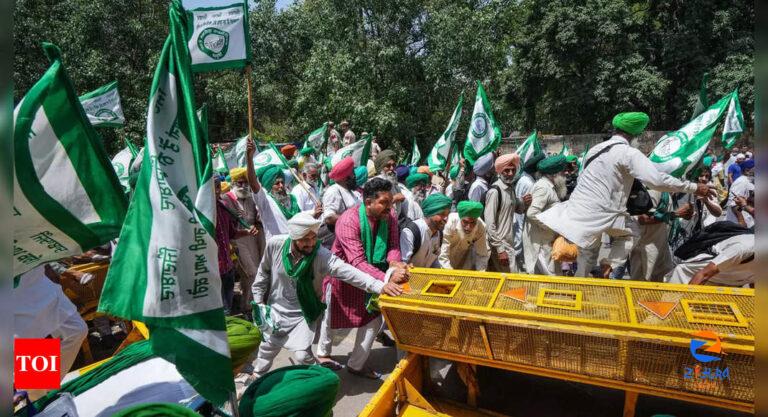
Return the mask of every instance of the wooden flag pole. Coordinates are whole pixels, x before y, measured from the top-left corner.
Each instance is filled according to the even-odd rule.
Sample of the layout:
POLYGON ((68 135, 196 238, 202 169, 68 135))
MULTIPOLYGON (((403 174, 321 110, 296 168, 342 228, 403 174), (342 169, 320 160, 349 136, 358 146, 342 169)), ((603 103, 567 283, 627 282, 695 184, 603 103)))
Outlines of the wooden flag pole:
POLYGON ((252 72, 252 68, 250 64, 246 66, 247 93, 248 101, 248 135, 250 140, 253 141, 253 115, 252 82, 251 78, 252 72))

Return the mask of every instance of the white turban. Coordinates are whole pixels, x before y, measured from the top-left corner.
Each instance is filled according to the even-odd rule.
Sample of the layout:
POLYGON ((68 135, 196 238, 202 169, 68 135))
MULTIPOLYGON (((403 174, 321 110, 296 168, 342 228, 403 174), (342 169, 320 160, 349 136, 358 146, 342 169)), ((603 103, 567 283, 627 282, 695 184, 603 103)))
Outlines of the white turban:
POLYGON ((494 164, 494 158, 492 153, 487 153, 481 157, 476 160, 472 168, 474 173, 478 176, 482 177, 486 175, 493 168, 494 164))
POLYGON ((295 214, 288 222, 288 230, 290 238, 293 240, 301 239, 311 232, 318 233, 321 223, 320 219, 315 219, 311 213, 306 211, 295 214))

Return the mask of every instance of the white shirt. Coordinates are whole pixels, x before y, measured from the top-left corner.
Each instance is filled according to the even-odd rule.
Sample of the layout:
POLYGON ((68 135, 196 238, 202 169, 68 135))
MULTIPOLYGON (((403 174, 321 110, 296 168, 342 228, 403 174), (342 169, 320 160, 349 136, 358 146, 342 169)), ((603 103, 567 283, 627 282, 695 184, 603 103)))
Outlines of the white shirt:
MULTIPOLYGON (((516 184, 515 191, 516 196, 521 198, 525 195, 530 193, 533 188, 535 182, 533 177, 526 172, 522 172, 522 173, 516 184)), ((525 222, 526 216, 524 213, 515 213, 515 222, 514 226, 515 240, 514 246, 516 254, 518 254, 523 250, 522 233, 525 222)))
POLYGON ((265 239, 269 240, 273 236, 284 234, 288 234, 288 221, 280 209, 277 202, 271 196, 267 195, 262 185, 257 193, 252 193, 252 197, 259 211, 265 235, 265 239))
POLYGON ((45 263, 21 275, 18 286, 12 290, 12 307, 14 322, 14 336, 18 338, 44 338, 60 328, 62 324, 72 315, 79 315, 77 309, 64 293, 61 286, 51 281, 45 274, 45 263))
POLYGON ((357 205, 360 201, 356 194, 344 188, 340 185, 335 183, 325 190, 322 197, 323 209, 323 222, 328 216, 333 215, 340 216, 344 211, 357 205))
POLYGON ((413 193, 404 186, 400 186, 400 192, 404 195, 405 199, 401 204, 401 210, 404 211, 406 217, 414 221, 423 218, 423 212, 419 204, 415 201, 413 197, 413 193))
POLYGON ((443 238, 439 258, 440 266, 445 269, 459 269, 484 271, 487 267, 488 261, 490 253, 487 241, 485 224, 482 219, 478 219, 475 227, 470 234, 465 234, 461 224, 461 219, 458 213, 451 213, 448 218, 445 226, 443 230, 443 238))
POLYGON ((484 195, 488 190, 489 186, 487 181, 484 178, 478 177, 473 182, 470 187, 468 193, 468 199, 476 202, 485 203, 482 200, 484 195))
MULTIPOLYGON (((730 189, 726 206, 726 220, 738 223, 736 215, 733 211, 733 207, 737 207, 733 196, 748 198, 750 191, 754 191, 755 188, 746 175, 742 175, 733 182, 730 189)), ((741 212, 747 227, 752 227, 754 224, 754 219, 746 210, 742 210, 741 212)))
POLYGON ((296 198, 299 206, 302 211, 314 210, 316 206, 315 200, 310 196, 310 192, 318 201, 319 199, 316 188, 312 186, 305 182, 304 184, 309 191, 309 194, 306 189, 299 184, 293 187, 291 192, 296 198))
POLYGON ((724 240, 712 246, 712 251, 715 255, 714 258, 711 254, 705 253, 699 254, 680 264, 675 268, 667 282, 687 284, 692 279, 694 275, 705 267, 711 262, 717 266, 719 272, 706 282, 707 284, 716 285, 741 287, 754 282, 756 269, 756 265, 754 261, 755 251, 755 234, 742 234, 724 240))
POLYGON ((438 231, 432 232, 423 218, 413 222, 418 226, 421 236, 421 244, 418 251, 414 252, 414 236, 410 229, 404 228, 400 234, 400 248, 403 262, 412 264, 417 267, 438 268, 440 267, 438 260, 440 248, 440 234, 438 231))
POLYGON ((634 179, 639 179, 649 188, 664 192, 677 192, 694 193, 698 187, 695 183, 684 181, 658 171, 648 158, 637 149, 630 146, 625 138, 616 135, 592 148, 586 156, 585 162, 606 146, 617 144, 607 151, 594 159, 581 173, 576 187, 568 200, 555 205, 538 216, 539 220, 547 226, 581 248, 591 247, 600 238, 602 233, 613 229, 626 230, 629 217, 626 211, 626 204, 634 179))

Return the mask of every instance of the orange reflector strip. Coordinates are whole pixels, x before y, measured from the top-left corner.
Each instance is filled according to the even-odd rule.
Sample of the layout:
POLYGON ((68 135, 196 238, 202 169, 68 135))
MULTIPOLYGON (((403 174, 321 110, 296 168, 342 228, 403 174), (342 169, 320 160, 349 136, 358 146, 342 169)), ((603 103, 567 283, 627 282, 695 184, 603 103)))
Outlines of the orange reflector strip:
POLYGON ((526 297, 527 295, 527 287, 522 287, 518 288, 514 288, 500 294, 502 295, 515 300, 523 302, 527 301, 526 297))
POLYGON ((666 319, 667 316, 674 310, 678 303, 676 302, 650 301, 638 301, 639 304, 646 309, 661 319, 666 319))

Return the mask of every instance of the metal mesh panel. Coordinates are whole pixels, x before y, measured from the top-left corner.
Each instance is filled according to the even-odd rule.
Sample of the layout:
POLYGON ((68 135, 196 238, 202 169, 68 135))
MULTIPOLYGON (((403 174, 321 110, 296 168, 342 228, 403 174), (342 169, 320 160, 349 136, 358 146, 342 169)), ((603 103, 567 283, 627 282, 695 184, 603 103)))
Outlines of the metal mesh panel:
POLYGON ((691 330, 709 330, 726 335, 731 334, 752 337, 754 333, 754 298, 750 296, 743 296, 727 294, 706 294, 691 292, 665 291, 653 289, 631 289, 634 302, 651 301, 675 302, 679 304, 665 319, 661 319, 638 304, 635 307, 638 323, 648 325, 654 325, 691 330), (691 304, 697 301, 708 302, 733 303, 744 318, 748 326, 742 327, 711 323, 691 323, 686 317, 684 310, 680 304, 681 300, 688 300, 691 304))
POLYGON ((412 292, 404 294, 400 297, 407 299, 417 299, 421 301, 428 301, 470 306, 483 307, 487 306, 501 278, 473 278, 469 279, 436 273, 427 275, 421 274, 412 274, 409 283, 412 292), (448 281, 461 281, 462 283, 453 297, 447 297, 424 295, 421 294, 422 290, 433 280, 448 281))
POLYGON ((526 303, 501 295, 495 301, 493 308, 516 311, 527 311, 551 315, 607 321, 629 323, 629 317, 626 306, 624 290, 619 287, 605 287, 589 285, 580 285, 564 283, 557 283, 508 280, 502 286, 501 293, 514 289, 523 287, 527 289, 526 303), (536 302, 540 289, 549 289, 555 291, 580 291, 582 295, 580 310, 569 310, 561 308, 537 306, 536 302))
POLYGON ((402 344, 477 357, 487 358, 487 356, 480 329, 480 323, 472 321, 428 314, 418 314, 418 320, 411 314, 403 311, 393 310, 388 310, 388 317, 399 340, 402 344))
POLYGON ((622 359, 626 357, 618 340, 614 339, 513 326, 497 324, 487 324, 486 327, 493 355, 495 360, 552 369, 580 374, 596 376, 613 379, 623 379, 624 365, 622 359))

